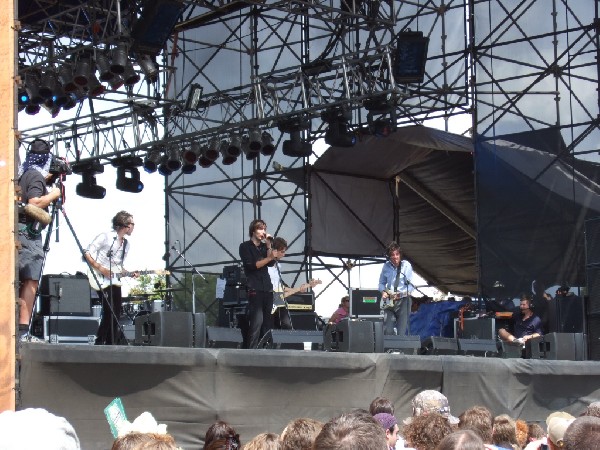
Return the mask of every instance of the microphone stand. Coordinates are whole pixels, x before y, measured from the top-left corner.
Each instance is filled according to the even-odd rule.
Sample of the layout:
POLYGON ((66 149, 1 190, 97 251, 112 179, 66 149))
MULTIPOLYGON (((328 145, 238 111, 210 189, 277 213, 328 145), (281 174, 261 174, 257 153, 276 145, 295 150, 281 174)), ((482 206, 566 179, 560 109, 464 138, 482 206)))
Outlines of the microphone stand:
MULTIPOLYGON (((195 314, 196 307, 195 306, 196 301, 195 286, 195 275, 199 276, 208 284, 208 280, 189 262, 182 252, 177 249, 173 244, 170 248, 175 251, 182 259, 196 274, 192 273, 192 313, 195 314)), ((171 309, 170 306, 169 304, 169 309, 171 309)))
MULTIPOLYGON (((118 237, 118 235, 113 238, 113 241, 107 253, 107 255, 109 262, 109 275, 110 273, 109 282, 109 302, 112 314, 113 316, 117 317, 113 309, 113 304, 114 306, 113 299, 114 301, 113 294, 113 276, 112 265, 113 247, 118 237)), ((111 335, 111 341, 113 345, 115 344, 114 333, 114 322, 113 317, 111 317, 111 329, 110 327, 111 335)))

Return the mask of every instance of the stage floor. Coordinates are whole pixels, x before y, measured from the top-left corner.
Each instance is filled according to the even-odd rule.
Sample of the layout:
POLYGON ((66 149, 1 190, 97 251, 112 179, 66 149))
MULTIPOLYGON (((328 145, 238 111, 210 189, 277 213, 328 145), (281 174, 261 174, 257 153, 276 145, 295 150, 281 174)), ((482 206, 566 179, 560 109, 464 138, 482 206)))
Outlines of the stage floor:
POLYGON ((41 407, 66 418, 73 424, 85 449, 109 449, 113 440, 103 410, 115 397, 120 397, 130 420, 147 410, 160 422, 165 424, 183 449, 199 449, 208 426, 219 418, 231 423, 240 434, 244 443, 260 432, 268 431, 280 433, 290 419, 308 417, 324 421, 340 413, 357 408, 366 408, 375 396, 386 396, 394 403, 398 420, 407 417, 412 413, 410 401, 422 389, 440 390, 449 398, 452 414, 457 415, 477 403, 490 408, 494 414, 506 413, 529 421, 544 421, 550 411, 565 410, 577 416, 591 401, 600 400, 600 361, 558 361, 470 357, 361 353, 341 353, 295 350, 255 350, 154 347, 129 347, 23 343, 21 351, 20 390, 20 408, 41 407))

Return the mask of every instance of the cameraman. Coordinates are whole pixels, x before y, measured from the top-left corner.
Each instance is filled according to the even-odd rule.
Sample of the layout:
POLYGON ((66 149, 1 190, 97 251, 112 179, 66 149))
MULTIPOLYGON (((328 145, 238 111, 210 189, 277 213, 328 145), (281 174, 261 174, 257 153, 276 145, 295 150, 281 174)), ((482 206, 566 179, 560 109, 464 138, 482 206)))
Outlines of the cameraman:
MULTIPOLYGON (((18 255, 20 287, 19 292, 19 340, 28 338, 29 325, 42 268, 44 256, 41 232, 45 226, 35 219, 35 214, 26 214, 20 211, 18 220, 19 224, 18 233, 20 244, 18 255)), ((24 163, 19 167, 18 176, 18 181, 22 203, 46 210, 50 204, 59 199, 62 191, 56 187, 48 189, 47 185, 51 183, 55 175, 49 173, 53 158, 50 152, 50 146, 45 140, 37 139, 31 143, 24 163)))

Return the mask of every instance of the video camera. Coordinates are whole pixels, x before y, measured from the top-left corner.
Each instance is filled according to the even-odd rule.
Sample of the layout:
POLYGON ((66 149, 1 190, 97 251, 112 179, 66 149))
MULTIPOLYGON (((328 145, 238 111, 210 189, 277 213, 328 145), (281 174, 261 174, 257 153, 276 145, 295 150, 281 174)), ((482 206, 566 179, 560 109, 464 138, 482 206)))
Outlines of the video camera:
POLYGON ((49 168, 48 172, 56 178, 72 174, 72 169, 68 162, 64 158, 53 155, 51 164, 49 168))

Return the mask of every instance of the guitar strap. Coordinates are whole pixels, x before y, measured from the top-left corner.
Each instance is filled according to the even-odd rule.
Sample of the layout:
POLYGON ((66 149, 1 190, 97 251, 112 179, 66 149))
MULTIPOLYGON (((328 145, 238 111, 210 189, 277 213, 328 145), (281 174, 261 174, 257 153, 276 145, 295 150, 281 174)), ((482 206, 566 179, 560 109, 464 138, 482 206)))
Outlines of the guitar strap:
POLYGON ((400 261, 399 266, 398 264, 396 276, 394 284, 394 292, 397 292, 397 290, 399 283, 399 279, 401 271, 402 261, 400 261))
POLYGON ((125 251, 128 243, 127 239, 123 238, 122 255, 121 262, 122 266, 124 263, 125 251))

